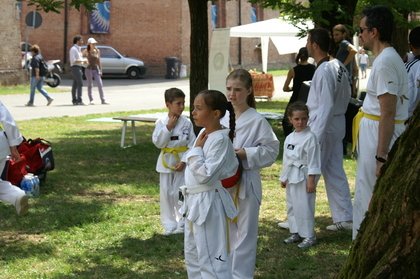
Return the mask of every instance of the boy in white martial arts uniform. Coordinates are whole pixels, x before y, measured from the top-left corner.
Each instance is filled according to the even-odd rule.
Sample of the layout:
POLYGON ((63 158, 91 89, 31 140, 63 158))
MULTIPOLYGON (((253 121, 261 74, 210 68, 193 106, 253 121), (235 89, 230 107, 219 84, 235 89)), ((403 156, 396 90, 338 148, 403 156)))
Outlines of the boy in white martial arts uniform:
POLYGON ((193 148, 187 153, 187 165, 185 173, 185 186, 182 187, 185 199, 181 212, 185 215, 186 220, 184 245, 185 259, 189 279, 208 279, 213 278, 228 279, 232 278, 230 257, 229 253, 228 226, 229 219, 233 219, 237 214, 236 208, 228 191, 222 187, 221 180, 233 176, 236 172, 239 165, 231 140, 234 135, 234 113, 224 94, 214 90, 204 90, 197 95, 194 101, 194 108, 192 115, 196 125, 203 128, 197 138, 193 148), (230 129, 224 129, 220 123, 220 118, 224 116, 228 108, 232 117, 230 129))
POLYGON ((386 161, 388 153, 396 139, 402 134, 405 129, 404 123, 408 116, 408 81, 407 72, 400 56, 391 45, 392 31, 394 26, 393 15, 389 9, 383 6, 376 6, 364 10, 359 24, 360 28, 359 39, 364 48, 372 51, 376 57, 373 63, 367 86, 366 95, 361 109, 353 122, 353 134, 357 137, 352 141, 357 143, 357 162, 356 185, 354 201, 353 224, 353 239, 357 237, 358 230, 368 208, 377 178, 383 165, 386 161))
POLYGON ((345 115, 351 95, 350 83, 348 73, 344 65, 337 59, 330 60, 328 53, 330 42, 330 33, 325 29, 321 28, 317 28, 308 31, 307 48, 310 56, 314 58, 317 63, 317 68, 312 80, 308 96, 307 105, 310 113, 308 125, 311 127, 311 131, 316 135, 321 146, 321 169, 324 181, 332 217, 334 224, 327 226, 326 230, 336 231, 344 229, 348 230, 352 230, 352 206, 349 185, 343 166, 343 148, 342 141, 345 135, 345 115))
MULTIPOLYGON (((260 170, 273 164, 277 158, 279 151, 279 142, 269 123, 261 114, 256 111, 256 104, 253 92, 252 78, 249 72, 243 69, 238 69, 231 72, 226 79, 226 94, 234 109, 235 115, 235 136, 233 143, 237 156, 241 159, 243 169, 239 185, 228 189, 233 197, 237 198, 237 203, 238 215, 234 222, 230 222, 230 240, 232 252, 232 268, 233 278, 240 279, 250 279, 254 277, 256 257, 258 233, 258 225, 259 213, 262 197, 262 186, 260 174, 260 170)), ((222 121, 223 126, 227 125, 226 116, 222 121)))
MULTIPOLYGON (((2 154, 0 160, 0 171, 3 171, 8 155, 10 155, 15 161, 20 160, 20 156, 17 147, 23 140, 23 138, 12 116, 5 106, 0 101, 0 121, 2 124, 4 131, 0 131, 6 135, 0 135, 5 138, 1 139, 8 144, 2 144, 2 149, 0 152, 2 154)), ((26 196, 24 191, 17 187, 13 185, 8 181, 0 180, 0 200, 11 204, 15 206, 18 215, 23 215, 27 213, 29 207, 28 202, 28 196, 26 196)))
POLYGON ((182 114, 184 109, 185 99, 185 95, 179 88, 171 88, 165 91, 165 102, 168 109, 168 115, 156 121, 152 138, 154 145, 162 150, 158 158, 156 166, 156 171, 160 173, 160 209, 161 223, 164 229, 164 234, 167 235, 177 233, 183 233, 184 225, 183 219, 179 212, 180 206, 178 202, 179 198, 179 187, 184 185, 185 153, 192 145, 195 139, 192 122, 182 114))
POLYGON ((309 114, 307 106, 299 101, 289 106, 286 113, 289 121, 294 127, 294 132, 288 135, 284 142, 283 167, 280 177, 281 187, 286 187, 289 230, 292 235, 283 241, 287 244, 303 241, 297 245, 300 248, 308 248, 312 246, 316 243, 316 238, 314 229, 315 223, 315 214, 316 184, 321 172, 320 146, 314 133, 312 133, 307 125, 309 114))

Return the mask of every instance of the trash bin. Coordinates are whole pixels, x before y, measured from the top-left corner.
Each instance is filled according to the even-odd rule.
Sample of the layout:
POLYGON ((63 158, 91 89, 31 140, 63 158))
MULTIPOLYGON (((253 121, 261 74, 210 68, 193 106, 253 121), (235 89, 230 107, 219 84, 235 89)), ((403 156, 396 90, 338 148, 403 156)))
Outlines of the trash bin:
POLYGON ((165 59, 167 68, 166 69, 166 74, 165 78, 168 79, 177 79, 180 77, 181 63, 180 59, 176 57, 166 57, 165 59))

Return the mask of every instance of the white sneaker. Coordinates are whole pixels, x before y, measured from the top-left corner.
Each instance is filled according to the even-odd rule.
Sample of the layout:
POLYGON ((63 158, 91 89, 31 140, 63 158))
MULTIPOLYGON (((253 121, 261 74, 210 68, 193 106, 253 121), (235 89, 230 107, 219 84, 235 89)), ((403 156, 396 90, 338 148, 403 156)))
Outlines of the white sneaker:
POLYGON ((168 235, 172 235, 174 233, 175 229, 165 229, 163 235, 168 236, 168 235))
POLYGON ((278 225, 279 227, 285 229, 289 229, 289 224, 287 220, 283 222, 279 222, 278 225))
POLYGON ((300 237, 298 233, 294 233, 292 234, 287 238, 282 241, 286 244, 288 244, 295 243, 301 241, 302 238, 300 237))
POLYGON ((19 199, 17 200, 15 205, 16 211, 19 216, 25 215, 28 211, 29 207, 28 200, 28 196, 24 195, 19 199))
POLYGON ((342 222, 338 222, 333 224, 326 227, 327 230, 332 231, 348 230, 352 230, 353 224, 352 222, 348 222, 344 221, 342 222))

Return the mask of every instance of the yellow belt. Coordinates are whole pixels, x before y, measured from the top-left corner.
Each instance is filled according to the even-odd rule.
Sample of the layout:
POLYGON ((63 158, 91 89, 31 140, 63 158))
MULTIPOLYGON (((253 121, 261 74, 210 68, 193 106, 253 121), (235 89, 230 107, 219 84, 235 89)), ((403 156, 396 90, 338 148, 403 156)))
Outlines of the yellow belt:
MULTIPOLYGON (((357 146, 358 136, 360 125, 361 120, 363 117, 371 120, 378 121, 380 120, 380 116, 364 113, 360 108, 359 111, 353 119, 352 128, 352 153, 354 153, 356 149, 357 146)), ((406 121, 404 120, 395 120, 394 123, 397 124, 402 124, 406 121)))
POLYGON ((175 158, 178 163, 180 160, 179 154, 188 150, 188 147, 186 146, 180 146, 178 147, 174 147, 170 148, 170 147, 163 148, 161 149, 162 153, 162 163, 164 167, 169 169, 174 170, 175 168, 168 165, 165 159, 165 154, 168 153, 172 154, 175 158))

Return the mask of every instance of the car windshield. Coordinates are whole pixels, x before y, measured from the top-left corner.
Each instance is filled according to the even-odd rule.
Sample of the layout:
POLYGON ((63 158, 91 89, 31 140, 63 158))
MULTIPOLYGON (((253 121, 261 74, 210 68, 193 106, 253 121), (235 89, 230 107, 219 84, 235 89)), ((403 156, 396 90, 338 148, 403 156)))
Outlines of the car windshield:
POLYGON ((99 48, 100 50, 101 58, 120 58, 120 57, 114 50, 107 48, 99 48))

